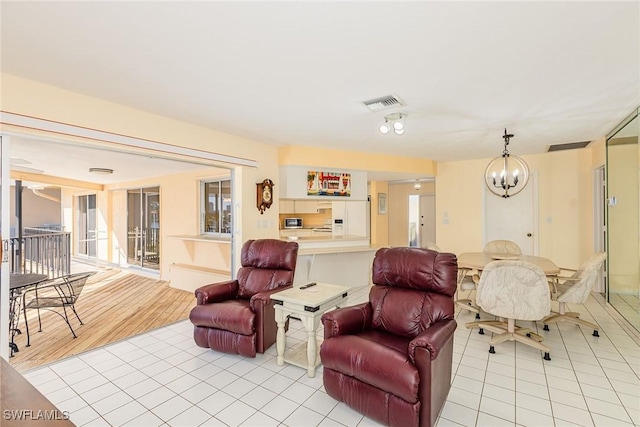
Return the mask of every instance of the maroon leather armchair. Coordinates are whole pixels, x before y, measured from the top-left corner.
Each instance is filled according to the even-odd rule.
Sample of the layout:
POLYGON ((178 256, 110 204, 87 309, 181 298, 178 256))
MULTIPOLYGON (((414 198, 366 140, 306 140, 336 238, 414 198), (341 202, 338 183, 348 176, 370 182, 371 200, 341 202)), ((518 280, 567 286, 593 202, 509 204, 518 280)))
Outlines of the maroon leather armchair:
POLYGON ((198 346, 228 353, 232 353, 254 358, 257 352, 262 353, 275 343, 277 328, 275 317, 274 302, 270 298, 270 294, 292 287, 299 245, 295 242, 288 242, 272 239, 262 240, 249 240, 243 245, 241 253, 241 267, 238 272, 237 279, 208 285, 198 288, 195 292, 197 304, 190 313, 190 319, 194 326, 194 340, 198 346))
POLYGON ((453 347, 453 334, 456 328, 453 296, 456 290, 457 260, 456 255, 424 249, 403 247, 378 249, 373 262, 373 283, 367 303, 341 308, 325 313, 322 317, 325 338, 320 353, 323 369, 324 387, 329 395, 384 425, 407 427, 412 426, 433 426, 450 390, 453 347))

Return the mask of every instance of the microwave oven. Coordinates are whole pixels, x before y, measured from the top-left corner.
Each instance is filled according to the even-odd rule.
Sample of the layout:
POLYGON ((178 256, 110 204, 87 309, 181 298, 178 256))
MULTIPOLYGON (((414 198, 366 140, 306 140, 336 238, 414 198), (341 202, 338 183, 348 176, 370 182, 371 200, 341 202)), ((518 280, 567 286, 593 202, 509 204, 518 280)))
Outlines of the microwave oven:
POLYGON ((303 222, 302 218, 285 218, 284 221, 284 228, 287 229, 299 229, 303 228, 303 222))

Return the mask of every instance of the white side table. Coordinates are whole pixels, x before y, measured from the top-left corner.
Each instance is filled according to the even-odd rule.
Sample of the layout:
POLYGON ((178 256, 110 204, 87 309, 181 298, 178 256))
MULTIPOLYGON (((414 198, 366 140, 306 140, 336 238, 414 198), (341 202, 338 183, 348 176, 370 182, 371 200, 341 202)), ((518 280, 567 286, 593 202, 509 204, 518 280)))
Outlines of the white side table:
POLYGON ((286 362, 307 369, 308 377, 315 377, 316 367, 320 364, 320 360, 316 337, 316 333, 322 314, 331 309, 346 304, 348 295, 348 287, 323 283, 318 283, 314 286, 305 288, 292 288, 270 295, 275 302, 275 318, 278 327, 276 340, 277 352, 277 363, 280 367, 286 362), (286 319, 290 316, 300 318, 308 334, 307 346, 300 346, 285 352, 286 343, 285 328, 286 319))

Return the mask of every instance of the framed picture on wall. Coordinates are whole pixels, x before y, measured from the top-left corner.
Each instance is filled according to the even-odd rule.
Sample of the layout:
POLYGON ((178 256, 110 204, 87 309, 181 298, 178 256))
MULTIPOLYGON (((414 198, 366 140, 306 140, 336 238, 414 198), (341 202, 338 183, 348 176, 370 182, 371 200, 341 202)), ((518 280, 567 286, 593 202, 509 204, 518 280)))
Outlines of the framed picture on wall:
POLYGON ((385 193, 378 193, 378 214, 386 214, 387 212, 387 194, 385 193))
POLYGON ((311 171, 307 171, 307 196, 332 196, 351 197, 351 174, 343 172, 311 171))

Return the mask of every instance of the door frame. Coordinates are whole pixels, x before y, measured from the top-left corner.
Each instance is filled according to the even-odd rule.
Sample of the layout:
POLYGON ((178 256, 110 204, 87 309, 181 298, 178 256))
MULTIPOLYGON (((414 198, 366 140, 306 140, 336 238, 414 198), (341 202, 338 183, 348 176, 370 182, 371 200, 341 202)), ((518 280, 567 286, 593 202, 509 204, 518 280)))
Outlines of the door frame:
POLYGON ((0 134, 0 230, 0 238, 2 246, 2 254, 0 257, 1 268, 0 269, 0 356, 8 361, 9 353, 9 293, 10 295, 9 247, 8 243, 10 236, 10 174, 9 137, 4 134, 0 134))
MULTIPOLYGON (((593 179, 593 224, 594 230, 593 235, 594 240, 593 242, 594 252, 607 252, 607 241, 606 190, 606 176, 605 165, 594 168, 592 173, 593 179)), ((608 288, 607 284, 606 265, 605 261, 603 269, 599 270, 599 276, 593 290, 600 293, 606 293, 608 288)))
MULTIPOLYGON (((76 216, 76 226, 78 230, 76 243, 77 243, 76 255, 90 259, 98 259, 98 249, 99 233, 97 221, 97 195, 94 193, 90 193, 86 194, 80 194, 75 196, 76 202, 75 206, 76 216), (92 195, 93 195, 95 204, 93 212, 95 226, 93 230, 87 228, 89 221, 86 221, 83 228, 81 225, 80 199, 85 198, 87 202, 92 195), (94 255, 90 255, 89 245, 91 240, 93 240, 94 247, 93 249, 94 255), (86 244, 88 251, 84 254, 80 252, 82 244, 86 244), (88 238, 89 234, 93 234, 93 239, 88 238), (81 233, 85 233, 85 237, 83 240, 81 233)), ((85 212, 87 216, 89 215, 88 202, 87 204, 87 211, 85 212)))
MULTIPOLYGON (((140 241, 134 243, 134 248, 139 242, 140 254, 139 263, 132 264, 130 260, 137 259, 137 253, 131 258, 129 251, 129 241, 127 240, 127 251, 126 255, 127 263, 130 267, 139 268, 155 272, 160 272, 160 266, 161 254, 158 250, 158 262, 156 268, 151 268, 145 265, 145 260, 144 260, 148 236, 147 231, 144 226, 148 221, 147 202, 148 194, 144 190, 157 188, 157 193, 159 208, 161 207, 160 201, 161 193, 161 189, 159 185, 153 185, 136 188, 127 189, 127 213, 126 217, 127 227, 127 239, 129 234, 128 227, 131 213, 129 203, 129 192, 134 191, 138 192, 140 207, 136 221, 138 221, 136 227, 140 225, 140 241)), ((160 233, 162 217, 158 211, 158 247, 161 248, 160 241, 160 233)), ((138 235, 134 235, 134 239, 138 240, 138 235)))

